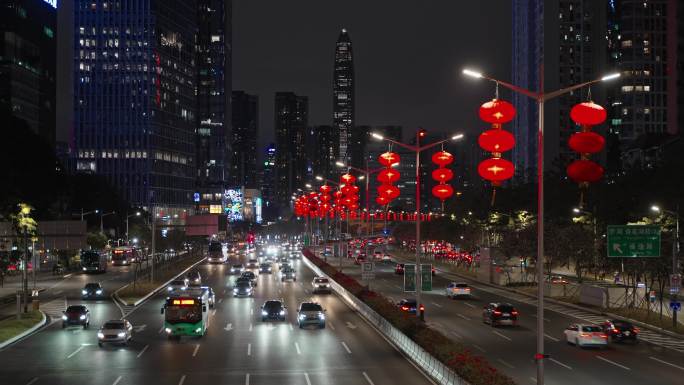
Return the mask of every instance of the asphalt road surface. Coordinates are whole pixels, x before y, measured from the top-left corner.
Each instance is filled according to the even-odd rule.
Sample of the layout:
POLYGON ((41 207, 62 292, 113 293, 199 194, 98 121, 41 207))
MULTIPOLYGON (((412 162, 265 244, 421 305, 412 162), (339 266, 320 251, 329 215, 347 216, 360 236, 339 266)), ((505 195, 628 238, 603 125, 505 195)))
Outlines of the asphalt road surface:
MULTIPOLYGON (((241 385, 278 384, 326 385, 331 384, 367 385, 426 384, 432 383, 335 295, 311 295, 310 290, 313 275, 300 261, 296 261, 297 282, 281 282, 277 273, 260 275, 254 298, 232 298, 232 287, 235 277, 228 274, 229 265, 201 265, 197 268, 203 276, 203 283, 213 287, 216 294, 216 308, 210 311, 208 333, 202 338, 183 338, 179 341, 168 340, 162 329, 163 316, 159 313, 164 300, 161 295, 152 298, 127 316, 136 329, 133 340, 128 347, 109 346, 97 347, 96 330, 106 320, 120 317, 120 311, 108 301, 86 302, 91 311, 91 329, 76 328, 61 329, 61 322, 56 322, 34 335, 0 352, 3 385, 64 384, 122 385, 129 384, 158 384, 181 385, 204 384, 237 384, 241 385), (326 309, 327 327, 323 329, 298 329, 296 310, 300 302, 314 298, 326 309), (261 322, 260 307, 266 299, 282 298, 288 308, 287 321, 261 322)), ((81 303, 79 295, 83 282, 63 286, 64 294, 69 304, 81 303)))
MULTIPOLYGON (((536 384, 536 367, 533 359, 536 345, 536 307, 528 302, 510 300, 504 291, 481 285, 469 280, 438 273, 433 279, 433 291, 424 293, 422 298, 426 308, 425 321, 449 337, 470 347, 473 353, 486 357, 492 365, 514 378, 520 384, 536 384), (520 311, 518 327, 493 327, 482 322, 482 309, 488 302, 510 302, 520 311), (466 282, 471 286, 473 295, 471 299, 449 299, 444 295, 447 284, 452 281, 466 282)), ((631 384, 656 384, 671 385, 684 383, 684 352, 641 341, 637 344, 625 343, 612 343, 605 349, 583 349, 567 344, 562 333, 569 324, 583 322, 571 314, 557 311, 545 311, 545 348, 550 357, 545 363, 546 383, 550 385, 631 384)), ((395 263, 387 264, 377 263, 375 278, 372 283, 372 289, 382 293, 395 302, 403 298, 415 298, 411 293, 403 293, 403 275, 394 274, 395 263)), ((360 280, 360 266, 354 265, 351 260, 343 258, 346 273, 360 280)), ((338 261, 329 257, 328 261, 336 266, 338 261)))

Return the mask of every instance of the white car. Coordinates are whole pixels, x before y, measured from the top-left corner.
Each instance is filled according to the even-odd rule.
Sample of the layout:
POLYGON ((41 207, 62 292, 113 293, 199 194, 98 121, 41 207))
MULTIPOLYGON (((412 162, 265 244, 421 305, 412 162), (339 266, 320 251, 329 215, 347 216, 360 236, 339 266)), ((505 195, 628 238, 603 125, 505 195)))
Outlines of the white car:
POLYGON ((376 260, 382 260, 383 258, 383 253, 380 251, 375 251, 373 254, 373 258, 376 260))
POLYGON ((189 283, 187 279, 177 279, 179 280, 174 280, 170 282, 170 283, 167 287, 167 292, 171 293, 172 292, 180 290, 184 290, 187 288, 188 284, 189 283))
POLYGON ((564 332, 567 343, 577 345, 575 346, 582 347, 588 346, 605 347, 608 343, 608 337, 602 328, 598 325, 582 324, 570 324, 564 332))
POLYGON ((392 261, 392 256, 388 254, 384 254, 382 257, 382 262, 385 263, 391 263, 392 261))
POLYGON ((320 292, 331 293, 331 289, 329 280, 327 278, 323 277, 317 277, 313 279, 312 284, 312 294, 314 294, 320 292))
POLYGON ((467 283, 460 283, 452 282, 448 284, 445 290, 446 296, 450 298, 463 297, 471 297, 471 290, 467 283))
POLYGON ((98 346, 102 347, 104 343, 114 343, 126 345, 132 338, 133 328, 130 322, 124 319, 122 320, 111 320, 106 322, 97 332, 98 346))

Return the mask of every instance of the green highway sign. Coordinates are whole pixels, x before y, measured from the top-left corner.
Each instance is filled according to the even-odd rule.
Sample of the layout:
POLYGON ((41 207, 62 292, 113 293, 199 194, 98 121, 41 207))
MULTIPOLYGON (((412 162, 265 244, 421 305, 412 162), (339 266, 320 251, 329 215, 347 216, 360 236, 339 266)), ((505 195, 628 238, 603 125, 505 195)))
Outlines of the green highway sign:
POLYGON ((660 257, 661 235, 661 227, 656 225, 609 225, 607 228, 607 257, 633 258, 638 257, 660 257))
POLYGON ((416 271, 415 264, 404 264, 404 292, 416 292, 416 271))
POLYGON ((421 264, 421 290, 424 291, 432 291, 432 265, 430 264, 421 264))

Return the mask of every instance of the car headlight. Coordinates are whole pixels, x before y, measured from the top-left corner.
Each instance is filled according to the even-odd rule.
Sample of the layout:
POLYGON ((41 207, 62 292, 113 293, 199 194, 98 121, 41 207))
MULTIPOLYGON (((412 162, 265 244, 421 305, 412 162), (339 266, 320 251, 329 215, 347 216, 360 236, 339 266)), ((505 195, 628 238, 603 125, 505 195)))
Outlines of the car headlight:
POLYGON ((116 335, 121 338, 124 337, 125 337, 125 332, 120 332, 116 335))
POLYGON ((298 318, 300 319, 298 320, 304 320, 306 317, 306 315, 302 314, 300 314, 298 318))
POLYGON ((319 317, 320 320, 324 320, 325 319, 325 315, 323 313, 319 313, 318 317, 319 317))
POLYGON ((167 291, 171 291, 174 289, 171 287, 167 287, 167 291))
POLYGON ((99 295, 102 294, 102 290, 97 290, 96 293, 97 294, 99 295))
POLYGON ((85 320, 86 319, 86 315, 80 315, 79 319, 81 320, 85 320))
POLYGON ((173 331, 169 328, 165 328, 165 332, 168 334, 169 334, 173 331))
POLYGON ((283 311, 282 309, 279 313, 279 315, 283 316, 285 313, 284 309, 283 311))
POLYGON ((236 289, 235 287, 233 290, 234 293, 237 293, 238 291, 237 287, 236 289))
POLYGON ((195 333, 200 333, 202 329, 200 328, 196 328, 195 331, 195 333))
POLYGON ((66 321, 68 319, 66 315, 64 315, 61 317, 63 318, 61 319, 66 321))
POLYGON ((87 270, 86 267, 83 267, 82 270, 85 271, 87 270))
POLYGON ((88 293, 88 291, 86 290, 82 290, 82 294, 85 295, 89 294, 88 293))

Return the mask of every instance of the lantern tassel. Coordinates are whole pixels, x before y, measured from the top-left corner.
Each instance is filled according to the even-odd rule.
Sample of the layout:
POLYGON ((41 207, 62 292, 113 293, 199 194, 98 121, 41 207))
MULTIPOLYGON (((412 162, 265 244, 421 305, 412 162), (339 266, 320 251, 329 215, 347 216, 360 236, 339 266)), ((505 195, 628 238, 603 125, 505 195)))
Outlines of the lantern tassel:
POLYGON ((495 204, 496 194, 496 186, 493 186, 492 193, 492 195, 490 205, 492 208, 495 204))

